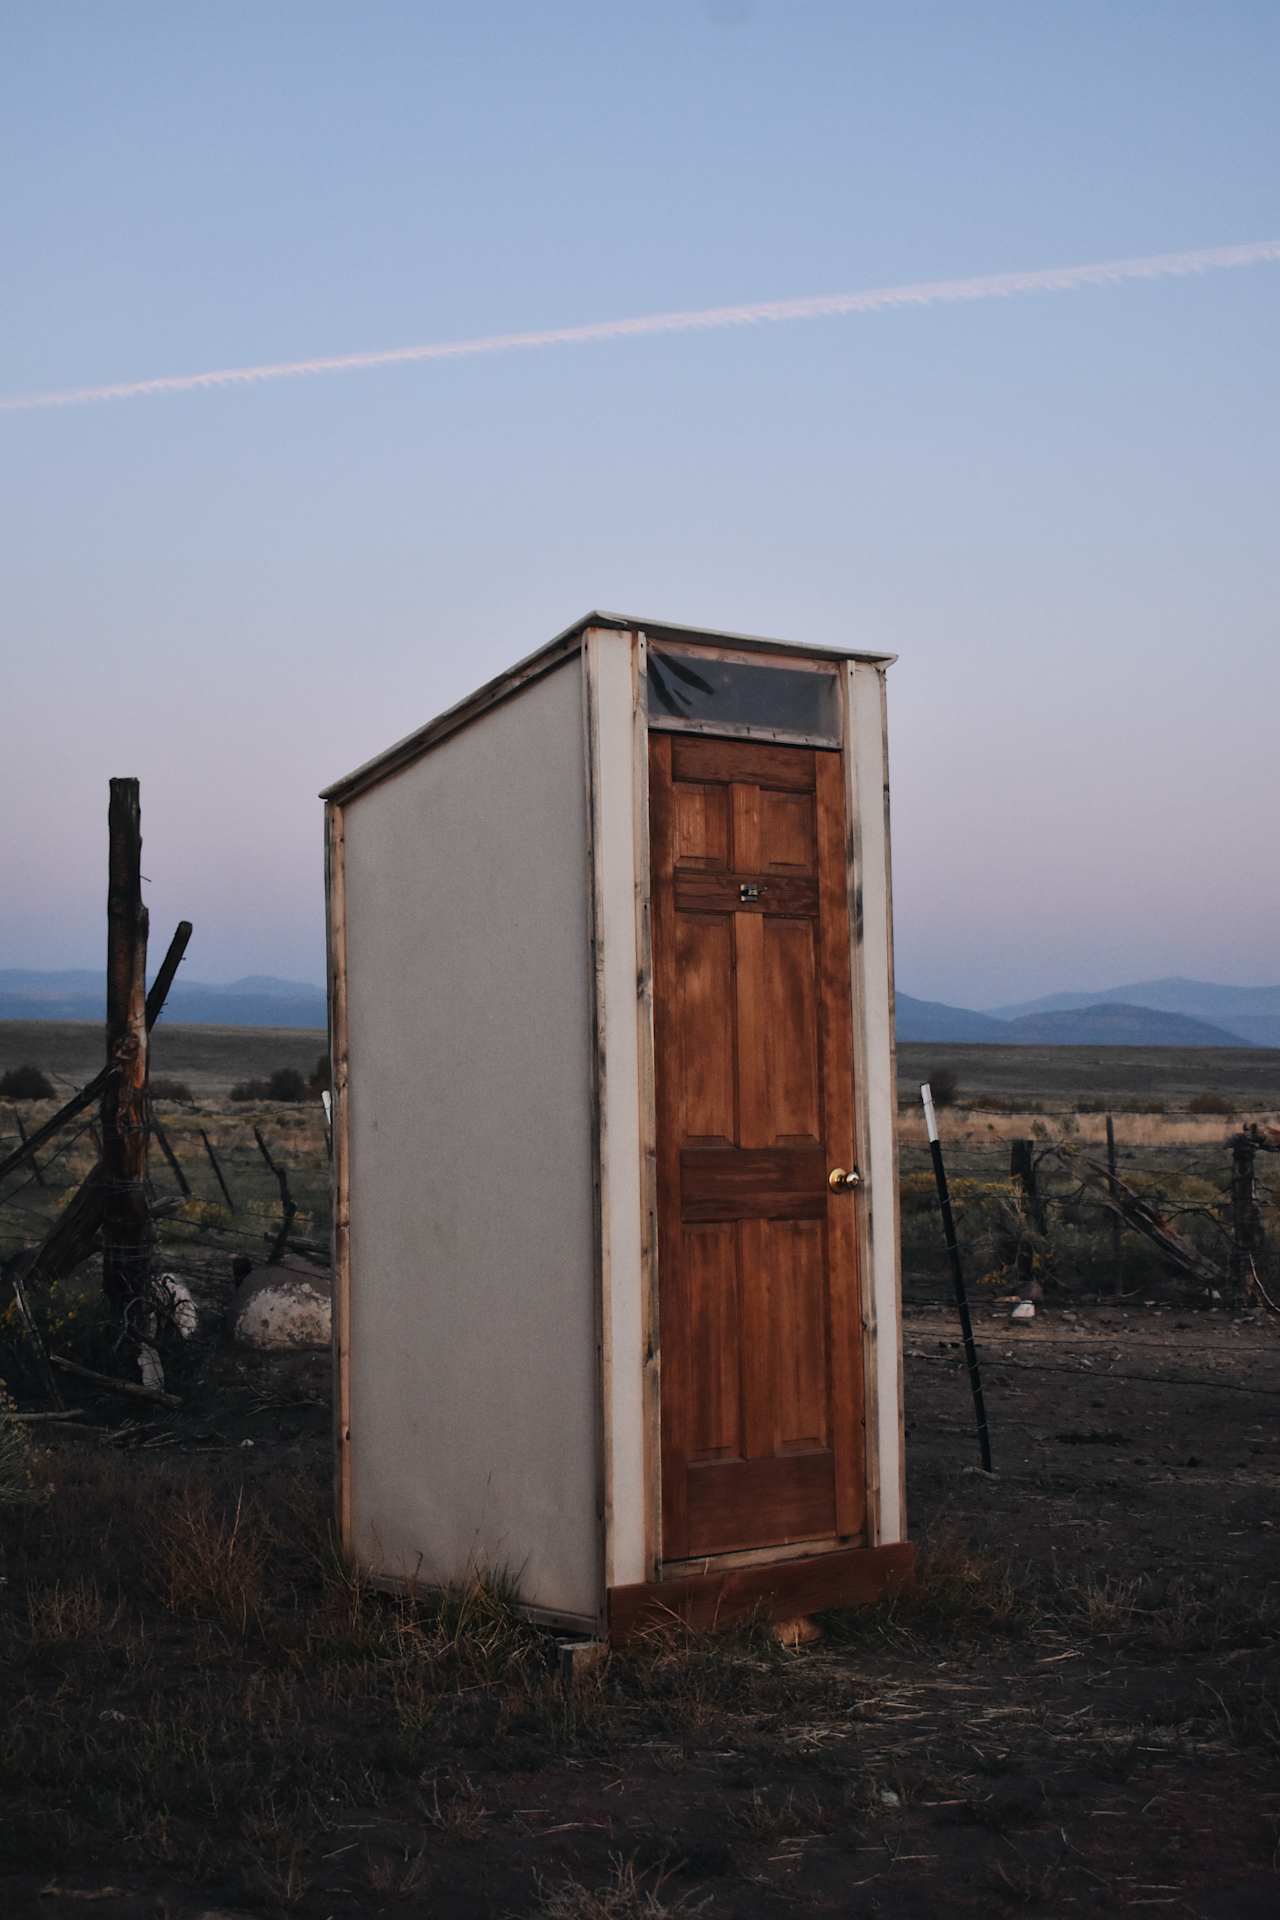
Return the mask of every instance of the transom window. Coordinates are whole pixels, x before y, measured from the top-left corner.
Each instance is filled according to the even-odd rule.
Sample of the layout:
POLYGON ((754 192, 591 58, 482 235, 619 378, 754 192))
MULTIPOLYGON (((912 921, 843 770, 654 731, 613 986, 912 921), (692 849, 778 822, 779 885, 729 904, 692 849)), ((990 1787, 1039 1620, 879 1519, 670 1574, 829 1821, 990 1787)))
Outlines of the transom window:
POLYGON ((729 733, 815 744, 840 745, 840 707, 835 670, 766 665, 702 653, 693 654, 650 648, 647 665, 649 725, 654 728, 729 733))

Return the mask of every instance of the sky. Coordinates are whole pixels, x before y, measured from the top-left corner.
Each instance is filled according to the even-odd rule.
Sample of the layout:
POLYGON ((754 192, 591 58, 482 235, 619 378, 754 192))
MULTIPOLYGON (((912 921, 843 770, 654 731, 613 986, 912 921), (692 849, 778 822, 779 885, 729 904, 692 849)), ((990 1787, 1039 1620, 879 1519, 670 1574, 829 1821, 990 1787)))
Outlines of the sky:
MULTIPOLYGON (((689 624, 889 651, 898 983, 904 992, 978 1006, 1174 973, 1245 984, 1280 981, 1280 598, 1276 591, 1280 442, 1280 262, 1190 276, 566 346, 0 414, 0 549, 7 830, 0 837, 0 967, 94 967, 103 958, 107 779, 139 775, 154 943, 192 918, 191 978, 323 976, 321 788, 598 605, 689 624)), ((864 4, 746 0, 589 4, 93 5, 0 8, 0 231, 7 295, 0 324, 0 399, 205 370, 1280 239, 1280 11, 1272 3, 864 4)))

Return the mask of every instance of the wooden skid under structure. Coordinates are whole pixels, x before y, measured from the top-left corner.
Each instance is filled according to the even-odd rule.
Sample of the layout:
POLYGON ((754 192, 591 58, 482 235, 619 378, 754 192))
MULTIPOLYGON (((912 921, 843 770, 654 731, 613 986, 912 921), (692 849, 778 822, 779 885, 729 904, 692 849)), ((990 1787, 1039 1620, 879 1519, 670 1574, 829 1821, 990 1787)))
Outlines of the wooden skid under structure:
POLYGON ((774 1621, 845 1606, 868 1604, 912 1584, 916 1551, 909 1542, 876 1547, 851 1549, 801 1559, 709 1572, 683 1578, 610 1589, 608 1597, 608 1626, 610 1642, 621 1643, 640 1633, 675 1622, 702 1632, 761 1612, 774 1621))

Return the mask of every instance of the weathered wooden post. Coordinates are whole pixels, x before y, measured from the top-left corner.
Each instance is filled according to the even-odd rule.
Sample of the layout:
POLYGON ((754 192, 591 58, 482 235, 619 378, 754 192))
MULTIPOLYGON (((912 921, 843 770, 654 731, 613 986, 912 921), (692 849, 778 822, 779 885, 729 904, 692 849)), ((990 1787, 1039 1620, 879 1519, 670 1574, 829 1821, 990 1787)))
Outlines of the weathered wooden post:
POLYGON ((150 1211, 146 1199, 148 1043, 145 981, 148 917, 141 895, 140 785, 136 779, 114 778, 110 780, 107 982, 107 1074, 101 1110, 103 1193, 103 1291, 126 1322, 137 1320, 137 1306, 146 1294, 151 1233, 150 1211))
MULTIPOLYGON (((1118 1295, 1123 1289, 1121 1242, 1121 1222, 1119 1216, 1113 1212, 1110 1222, 1112 1253, 1112 1292, 1118 1295)), ((1108 1113, 1106 1117, 1106 1145, 1108 1173, 1111 1193, 1116 1194, 1117 1154, 1113 1116, 1108 1113)))
MULTIPOLYGON (((1048 1218, 1040 1191, 1032 1141, 1019 1137, 1010 1142, 1010 1177, 1020 1187, 1027 1220, 1033 1233, 1044 1243, 1048 1237, 1048 1218)), ((1021 1295, 1024 1300, 1032 1297, 1032 1287, 1036 1277, 1034 1248, 1028 1235, 1024 1232, 1020 1240, 1018 1255, 1018 1272, 1021 1295)))
POLYGON ((1247 1130, 1232 1137, 1231 1215, 1232 1229, 1231 1275, 1236 1302, 1243 1298, 1247 1289, 1246 1273, 1253 1270, 1252 1256, 1262 1245, 1262 1219, 1257 1196, 1255 1163, 1258 1142, 1254 1134, 1247 1130))

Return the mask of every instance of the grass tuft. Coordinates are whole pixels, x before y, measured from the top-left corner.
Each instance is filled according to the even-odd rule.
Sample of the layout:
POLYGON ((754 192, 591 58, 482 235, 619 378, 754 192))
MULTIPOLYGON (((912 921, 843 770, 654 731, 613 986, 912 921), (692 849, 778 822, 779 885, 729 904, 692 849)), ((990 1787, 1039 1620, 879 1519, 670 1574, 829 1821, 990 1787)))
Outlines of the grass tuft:
POLYGON ((160 1517, 151 1540, 156 1580, 171 1611, 209 1619, 243 1636, 258 1617, 267 1571, 269 1536, 259 1510, 246 1502, 241 1488, 229 1513, 221 1508, 208 1489, 197 1487, 160 1517))
POLYGON ((35 1486, 32 1468, 32 1453, 28 1437, 22 1424, 12 1417, 7 1394, 0 1386, 0 1506, 9 1506, 30 1501, 35 1497, 35 1486))
POLYGON ((634 1861, 614 1855, 608 1880, 595 1888, 569 1876, 553 1883, 537 1878, 538 1912, 546 1920, 668 1920, 668 1916, 693 1914, 705 1909, 710 1896, 695 1899, 692 1895, 673 1896, 668 1893, 669 1874, 642 1871, 634 1861))

